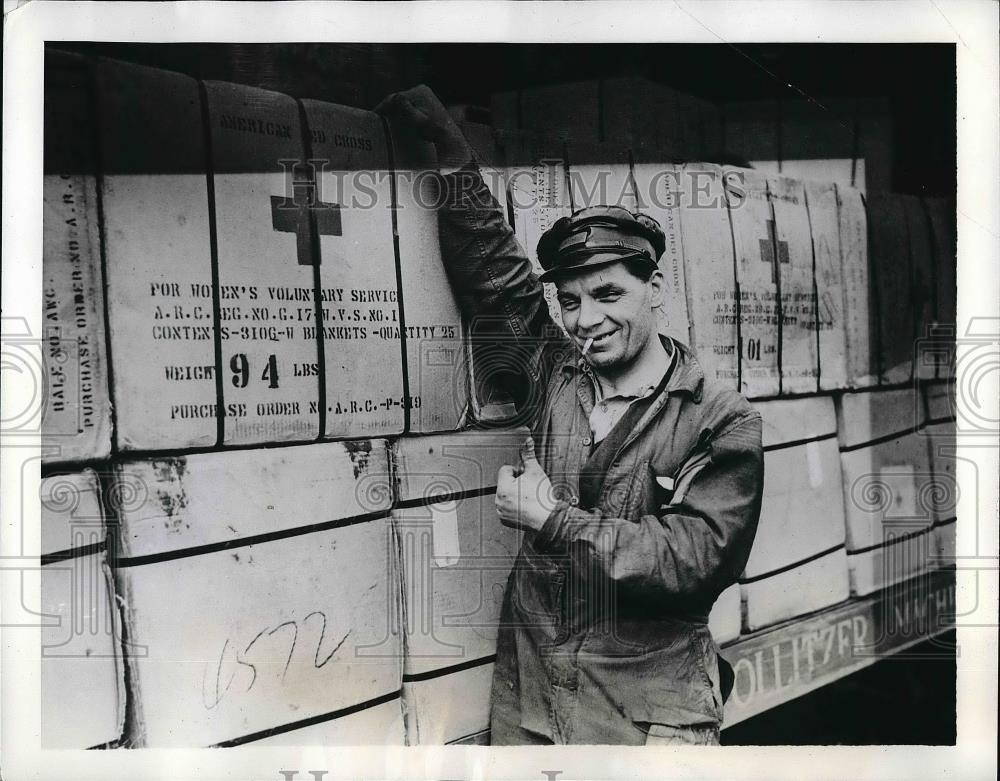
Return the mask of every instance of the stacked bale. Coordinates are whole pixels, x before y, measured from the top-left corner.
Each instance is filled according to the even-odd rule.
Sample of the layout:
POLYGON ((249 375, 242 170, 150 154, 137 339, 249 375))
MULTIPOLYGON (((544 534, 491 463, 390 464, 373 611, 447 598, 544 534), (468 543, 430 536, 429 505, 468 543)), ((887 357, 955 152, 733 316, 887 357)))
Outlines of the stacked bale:
POLYGON ((290 745, 300 742, 300 729, 319 730, 327 743, 349 743, 359 738, 358 721, 366 728, 366 743, 403 743, 399 701, 402 671, 402 640, 399 630, 397 565, 389 516, 392 497, 385 440, 372 440, 262 450, 166 457, 116 463, 117 482, 134 490, 117 507, 121 554, 116 563, 117 582, 125 604, 131 691, 135 716, 129 730, 132 740, 148 747, 234 745, 280 736, 290 745))
MULTIPOLYGON (((46 479, 43 484, 43 604, 67 622, 43 631, 43 738, 53 745, 232 745, 246 743, 440 743, 480 739, 488 725, 489 683, 503 588, 520 540, 496 519, 492 497, 500 464, 516 462, 524 430, 460 431, 471 418, 501 425, 516 414, 465 330, 442 266, 437 231, 434 151, 370 112, 254 88, 49 51, 47 55, 44 250, 46 479), (68 588, 83 583, 93 597, 82 610, 68 588), (105 488, 81 461, 106 469, 105 488), (66 484, 77 498, 69 510, 60 503, 66 484)), ((881 194, 866 197, 843 180, 803 181, 771 171, 721 167, 721 115, 711 103, 641 80, 621 78, 497 97, 493 127, 463 123, 495 199, 533 262, 539 236, 559 217, 600 202, 646 211, 664 227, 666 296, 659 330, 693 346, 708 377, 753 397, 765 418, 766 475, 760 531, 741 583, 722 592, 709 619, 717 641, 723 643, 911 578, 954 558, 954 471, 954 421, 946 383, 954 355, 954 211, 945 201, 881 194)), ((545 293, 557 322, 560 312, 549 284, 545 293)))
POLYGON ((932 533, 934 488, 926 440, 919 434, 925 418, 918 394, 912 389, 870 390, 844 394, 837 399, 837 426, 843 476, 843 490, 847 529, 847 548, 852 595, 864 595, 926 572, 931 548, 937 546, 932 533))
POLYGON ((497 474, 502 464, 518 465, 519 451, 528 433, 525 428, 507 431, 467 432, 397 440, 393 448, 398 497, 392 516, 402 560, 405 658, 403 676, 403 702, 409 743, 436 744, 455 742, 483 732, 489 728, 489 694, 496 650, 496 637, 505 585, 520 544, 520 533, 501 525, 494 508, 497 474))
POLYGON ((923 388, 926 411, 926 424, 920 432, 927 440, 931 471, 934 483, 934 492, 930 500, 936 546, 936 556, 932 555, 932 564, 941 567, 956 566, 956 539, 959 460, 956 447, 955 384, 946 381, 925 384, 923 388))
POLYGON ((43 616, 41 658, 41 743, 43 748, 80 749, 97 747, 117 741, 122 736, 125 714, 125 690, 121 622, 118 600, 108 560, 107 528, 100 484, 94 470, 49 475, 41 481, 41 612, 43 616))
POLYGON ((42 415, 43 442, 46 461, 69 461, 107 457, 111 448, 111 408, 108 392, 108 374, 97 182, 97 161, 93 144, 95 125, 87 61, 77 55, 47 54, 45 77, 43 198, 43 330, 46 397, 42 415))
POLYGON ((755 405, 763 419, 763 441, 765 452, 765 481, 761 517, 751 553, 740 582, 745 606, 744 628, 749 632, 839 603, 849 597, 841 471, 836 438, 836 419, 832 399, 826 398, 769 401, 755 405))

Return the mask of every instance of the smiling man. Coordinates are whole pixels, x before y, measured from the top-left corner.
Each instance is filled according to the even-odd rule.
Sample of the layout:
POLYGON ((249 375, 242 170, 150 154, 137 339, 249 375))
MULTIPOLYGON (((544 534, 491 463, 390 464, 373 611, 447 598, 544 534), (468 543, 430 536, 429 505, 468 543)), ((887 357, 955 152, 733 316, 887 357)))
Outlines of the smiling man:
POLYGON ((556 283, 564 328, 579 344, 594 383, 598 402, 589 418, 594 441, 601 442, 634 399, 648 397, 668 372, 674 352, 669 342, 661 343, 656 337, 656 310, 663 304, 663 276, 656 263, 664 249, 664 236, 655 220, 617 207, 594 207, 581 210, 561 220, 542 236, 538 249, 539 261, 546 270, 539 279, 556 283))
POLYGON ((617 207, 592 207, 559 220, 540 240, 537 254, 545 272, 539 279, 481 178, 468 143, 434 94, 424 86, 388 97, 379 108, 403 129, 435 143, 444 175, 439 221, 442 256, 454 290, 474 333, 491 333, 490 346, 515 378, 507 383, 532 431, 519 464, 500 469, 495 505, 502 523, 525 531, 522 546, 505 591, 492 691, 491 736, 493 744, 718 744, 725 673, 706 621, 718 594, 736 581, 747 560, 759 517, 763 477, 760 415, 735 391, 707 382, 690 348, 657 332, 657 310, 663 302, 663 276, 657 265, 666 245, 663 232, 652 218, 617 207), (552 323, 543 295, 542 280, 555 283, 567 337, 552 323))

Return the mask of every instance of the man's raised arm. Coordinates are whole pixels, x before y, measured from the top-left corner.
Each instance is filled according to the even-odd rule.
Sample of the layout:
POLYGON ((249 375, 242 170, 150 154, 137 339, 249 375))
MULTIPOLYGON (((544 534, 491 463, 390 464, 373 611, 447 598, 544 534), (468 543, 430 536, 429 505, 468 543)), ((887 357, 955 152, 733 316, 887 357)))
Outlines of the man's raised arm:
POLYGON ((397 128, 433 143, 436 147, 444 191, 439 199, 439 230, 443 261, 456 298, 474 335, 518 342, 540 338, 547 324, 555 328, 544 299, 542 284, 534 274, 529 260, 504 218, 500 207, 482 180, 471 148, 458 126, 430 88, 421 85, 409 90, 390 95, 375 109, 392 120, 397 128))

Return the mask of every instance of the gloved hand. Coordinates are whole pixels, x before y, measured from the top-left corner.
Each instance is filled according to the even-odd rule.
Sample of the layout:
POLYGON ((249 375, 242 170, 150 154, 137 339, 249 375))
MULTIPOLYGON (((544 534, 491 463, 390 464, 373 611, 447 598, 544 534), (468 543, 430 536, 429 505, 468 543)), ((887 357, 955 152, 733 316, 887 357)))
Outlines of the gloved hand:
POLYGON ((434 144, 437 150, 439 166, 443 169, 452 169, 462 167, 472 159, 472 150, 458 126, 435 94, 428 86, 422 84, 407 90, 391 94, 378 104, 374 109, 402 129, 434 144))

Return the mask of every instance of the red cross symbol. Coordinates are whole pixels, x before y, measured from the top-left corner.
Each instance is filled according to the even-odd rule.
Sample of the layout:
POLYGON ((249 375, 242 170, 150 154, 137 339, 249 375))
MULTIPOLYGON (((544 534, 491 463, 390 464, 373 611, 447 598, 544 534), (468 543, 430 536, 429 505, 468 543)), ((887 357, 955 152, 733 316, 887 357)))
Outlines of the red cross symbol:
POLYGON ((788 242, 784 241, 777 241, 775 223, 772 219, 767 221, 768 239, 759 239, 761 260, 772 265, 772 283, 778 284, 778 263, 789 264, 788 242), (774 251, 777 245, 777 252, 774 251))
MULTIPOLYGON (((318 200, 315 176, 313 172, 308 178, 296 178, 293 182, 293 197, 271 196, 272 227, 275 231, 296 233, 298 265, 314 265, 311 249, 311 222, 313 218, 317 236, 327 235, 342 236, 341 208, 338 204, 326 203, 318 200)), ((320 262, 318 256, 314 262, 320 262)))

